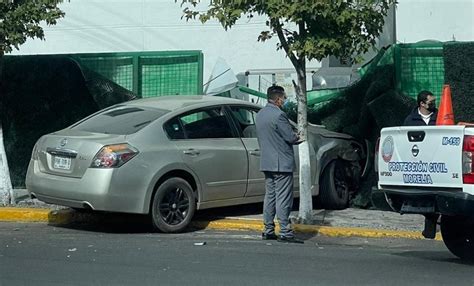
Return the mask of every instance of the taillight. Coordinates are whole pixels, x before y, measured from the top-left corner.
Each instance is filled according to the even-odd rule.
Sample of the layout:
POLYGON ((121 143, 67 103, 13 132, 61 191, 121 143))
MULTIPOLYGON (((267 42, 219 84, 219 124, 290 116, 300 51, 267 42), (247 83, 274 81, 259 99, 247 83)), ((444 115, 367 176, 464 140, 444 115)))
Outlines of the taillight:
POLYGON ((34 160, 38 160, 39 156, 38 155, 38 144, 37 142, 34 146, 34 149, 33 147, 31 158, 34 160))
POLYGON ((40 152, 39 147, 42 143, 42 141, 43 137, 40 137, 35 144, 33 148, 31 158, 34 160, 38 160, 39 158, 39 154, 40 152))
POLYGON ((468 184, 474 184, 474 160, 473 162, 474 154, 474 136, 464 136, 463 148, 462 161, 463 179, 463 183, 468 184))
POLYGON ((127 144, 118 144, 114 145, 108 145, 103 147, 97 154, 92 161, 91 168, 116 168, 121 166, 127 162, 139 153, 138 150, 127 144))

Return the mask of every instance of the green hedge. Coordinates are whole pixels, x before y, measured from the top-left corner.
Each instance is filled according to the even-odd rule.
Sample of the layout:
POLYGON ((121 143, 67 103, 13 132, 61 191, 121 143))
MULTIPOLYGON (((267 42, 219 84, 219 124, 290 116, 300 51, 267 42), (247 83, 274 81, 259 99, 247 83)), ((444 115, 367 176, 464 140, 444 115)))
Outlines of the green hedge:
POLYGON ((445 43, 443 48, 444 54, 445 78, 445 83, 450 85, 452 93, 453 109, 455 117, 455 121, 474 122, 474 42, 463 43, 453 42, 445 43))
POLYGON ((133 94, 96 74, 82 70, 76 62, 67 56, 16 56, 12 57, 4 57, 2 67, 0 91, 0 118, 3 129, 4 141, 12 183, 15 188, 24 188, 24 180, 34 144, 42 135, 64 128, 106 106, 133 98, 133 94))

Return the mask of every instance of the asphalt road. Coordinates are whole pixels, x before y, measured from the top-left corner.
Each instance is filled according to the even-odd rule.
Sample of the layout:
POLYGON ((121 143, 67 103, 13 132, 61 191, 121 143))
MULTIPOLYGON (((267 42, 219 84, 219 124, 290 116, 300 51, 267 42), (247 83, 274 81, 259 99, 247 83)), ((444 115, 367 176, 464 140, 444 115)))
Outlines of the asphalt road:
POLYGON ((285 244, 260 240, 259 232, 225 232, 196 230, 188 233, 172 235, 168 234, 150 233, 147 227, 130 225, 115 225, 111 226, 91 225, 56 227, 42 224, 0 223, 0 285, 187 285, 370 285, 474 285, 474 265, 465 264, 450 254, 441 242, 425 240, 307 237, 304 245, 285 244))

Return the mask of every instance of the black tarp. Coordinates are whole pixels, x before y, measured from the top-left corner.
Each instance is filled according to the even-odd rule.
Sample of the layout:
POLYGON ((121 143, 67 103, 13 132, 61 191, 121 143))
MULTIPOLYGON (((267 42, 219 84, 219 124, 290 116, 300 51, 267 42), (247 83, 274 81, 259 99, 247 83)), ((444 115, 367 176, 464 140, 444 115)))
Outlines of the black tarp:
POLYGON ((2 65, 0 92, 0 117, 3 129, 4 141, 13 187, 18 188, 24 187, 24 181, 28 164, 34 144, 42 135, 62 129, 87 116, 105 107, 135 98, 134 94, 96 73, 81 67, 74 59, 68 56, 8 56, 3 58, 2 65))

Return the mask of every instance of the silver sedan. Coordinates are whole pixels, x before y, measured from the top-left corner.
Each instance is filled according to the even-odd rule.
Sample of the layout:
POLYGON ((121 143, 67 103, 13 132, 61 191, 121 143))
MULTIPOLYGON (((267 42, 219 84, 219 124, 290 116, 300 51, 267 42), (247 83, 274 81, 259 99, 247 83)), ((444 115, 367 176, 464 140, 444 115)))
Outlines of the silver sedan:
MULTIPOLYGON (((163 232, 179 232, 186 228, 197 209, 261 202, 264 196, 264 176, 259 170, 259 148, 255 130, 255 116, 261 107, 244 101, 212 96, 171 96, 136 100, 112 106, 96 113, 67 128, 41 137, 35 145, 27 173, 26 186, 31 195, 45 202, 81 209, 129 213, 150 214, 155 228, 163 232)), ((328 131, 320 126, 310 126, 309 132, 312 166, 312 193, 320 197, 321 203, 328 208, 344 208, 348 203, 350 192, 354 190, 364 170, 365 149, 349 136, 328 131)), ((298 175, 296 171, 294 192, 298 196, 298 175)))

